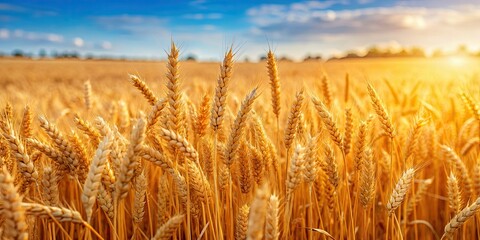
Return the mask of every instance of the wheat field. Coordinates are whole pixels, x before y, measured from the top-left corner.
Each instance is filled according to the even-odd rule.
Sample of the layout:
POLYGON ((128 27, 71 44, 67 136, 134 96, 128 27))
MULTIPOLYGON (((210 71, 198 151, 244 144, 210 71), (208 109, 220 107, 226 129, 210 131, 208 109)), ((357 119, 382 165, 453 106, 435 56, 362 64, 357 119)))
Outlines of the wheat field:
POLYGON ((479 60, 472 60, 465 66, 453 66, 443 59, 384 59, 294 63, 276 61, 274 52, 268 52, 267 62, 239 63, 231 49, 227 49, 221 63, 179 62, 179 49, 172 43, 166 62, 145 62, 0 59, 0 169, 0 236, 4 239, 420 239, 480 239, 480 220, 476 214, 480 207, 480 93, 479 60))

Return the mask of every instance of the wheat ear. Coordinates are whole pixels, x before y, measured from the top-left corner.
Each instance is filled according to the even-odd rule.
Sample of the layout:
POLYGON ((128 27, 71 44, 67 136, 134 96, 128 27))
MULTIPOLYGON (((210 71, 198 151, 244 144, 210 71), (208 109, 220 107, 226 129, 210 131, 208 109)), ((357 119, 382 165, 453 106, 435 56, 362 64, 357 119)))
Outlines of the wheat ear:
POLYGON ((412 181, 414 177, 415 170, 412 168, 408 168, 403 174, 397 183, 394 189, 386 206, 386 207, 390 216, 400 205, 403 201, 407 193, 411 186, 412 181))
POLYGON ((168 90, 167 93, 167 100, 169 104, 169 112, 170 114, 168 118, 168 128, 172 129, 172 130, 181 134, 185 133, 184 125, 185 123, 185 118, 183 108, 184 108, 184 104, 180 90, 179 67, 179 51, 175 44, 172 41, 170 51, 168 55, 167 68, 167 82, 166 86, 168 90))
POLYGON ((25 210, 22 206, 22 200, 18 193, 16 188, 14 185, 14 180, 13 178, 5 167, 3 167, 0 176, 0 205, 2 205, 2 215, 4 231, 3 237, 6 239, 27 240, 28 236, 27 223, 25 217, 25 210))
POLYGON ((185 215, 175 215, 159 228, 157 230, 154 237, 153 236, 152 240, 167 240, 171 239, 177 229, 179 228, 185 217, 185 215))
POLYGON ((146 196, 148 185, 147 179, 144 171, 142 171, 135 179, 134 189, 135 191, 135 198, 133 210, 133 214, 134 222, 138 224, 142 222, 145 214, 145 208, 146 196))
POLYGON ((480 198, 477 198, 475 202, 469 206, 466 207, 462 210, 453 218, 450 221, 445 227, 444 232, 442 239, 449 238, 447 239, 452 239, 455 232, 458 228, 459 228, 472 216, 480 209, 480 198))
POLYGON ((143 142, 145 138, 145 120, 140 117, 135 125, 130 138, 130 143, 127 152, 124 157, 120 165, 120 172, 116 184, 116 197, 118 201, 126 197, 130 188, 131 182, 135 174, 135 170, 139 164, 138 157, 141 150, 143 142))
POLYGON ((140 79, 137 75, 129 74, 130 79, 134 87, 138 89, 143 95, 146 98, 150 105, 155 105, 158 101, 158 99, 152 91, 146 84, 143 80, 140 79))
POLYGON ((345 152, 346 155, 350 152, 351 148, 351 144, 353 129, 353 116, 351 108, 346 108, 345 111, 345 129, 343 141, 343 148, 345 152))
POLYGON ((92 146, 97 147, 101 140, 102 136, 98 130, 93 127, 90 123, 82 119, 77 115, 76 115, 74 119, 75 122, 78 129, 79 129, 85 134, 89 137, 92 142, 92 146))
POLYGON ((375 165, 373 157, 373 153, 371 149, 366 149, 364 155, 365 155, 365 159, 361 173, 360 197, 360 201, 363 207, 367 209, 368 205, 374 196, 375 192, 375 165))
POLYGON ((263 185, 262 187, 257 189, 255 197, 251 205, 250 210, 248 221, 247 235, 246 239, 249 240, 262 239, 264 235, 264 232, 267 209, 268 204, 269 192, 267 185, 263 185))
POLYGON ((4 133, 3 132, 3 136, 7 141, 10 147, 11 152, 17 161, 17 166, 25 181, 24 180, 23 186, 27 188, 29 184, 38 180, 38 173, 34 165, 26 151, 24 144, 20 141, 16 135, 10 127, 10 134, 4 133))
POLYGON ((332 114, 329 112, 327 108, 323 102, 314 97, 312 97, 312 101, 314 104, 321 118, 329 133, 331 138, 336 145, 341 149, 343 150, 343 141, 339 130, 336 121, 334 121, 332 114))
POLYGON ((293 104, 292 105, 285 130, 285 134, 284 138, 285 148, 288 150, 291 146, 295 138, 295 136, 299 122, 300 111, 301 111, 303 100, 304 98, 303 93, 303 89, 296 94, 296 98, 293 104))
POLYGON ((96 200, 98 192, 100 189, 101 181, 101 177, 106 165, 107 158, 110 152, 111 140, 112 136, 106 136, 102 141, 99 146, 92 161, 83 189, 81 199, 85 209, 87 217, 87 222, 90 222, 93 212, 93 206, 96 200))
POLYGON ((454 214, 458 214, 461 211, 462 207, 462 199, 461 192, 459 187, 459 183, 456 177, 453 173, 450 173, 450 174, 447 179, 447 188, 449 204, 450 209, 454 214))
POLYGON ((239 210, 236 218, 235 229, 235 240, 242 240, 246 239, 246 234, 248 226, 248 217, 250 208, 249 206, 245 204, 239 210))
POLYGON ((225 54, 223 62, 220 68, 220 76, 218 77, 217 84, 215 91, 213 103, 211 111, 211 115, 210 122, 212 128, 214 132, 218 132, 221 128, 223 124, 223 121, 225 113, 226 104, 226 100, 228 93, 228 87, 230 82, 233 69, 233 53, 231 47, 228 52, 225 54))
POLYGON ((273 111, 277 118, 279 118, 280 114, 281 107, 280 100, 280 82, 278 74, 277 64, 274 53, 270 50, 269 50, 267 54, 267 66, 270 83, 272 99, 272 105, 273 111))
POLYGON ((384 106, 377 93, 371 84, 368 84, 367 88, 372 104, 377 115, 380 119, 382 126, 384 130, 391 139, 395 136, 395 130, 392 123, 391 119, 384 106))
POLYGON ((268 240, 277 240, 279 237, 279 201, 277 196, 275 195, 271 195, 269 201, 268 201, 266 218, 265 229, 265 239, 268 240))
POLYGON ((286 179, 287 196, 289 196, 301 182, 302 180, 304 164, 305 161, 304 156, 304 149, 302 146, 298 145, 296 146, 288 171, 287 180, 286 179))
POLYGON ((31 137, 32 137, 33 133, 32 124, 33 118, 33 114, 31 108, 27 105, 25 107, 22 119, 20 133, 20 137, 24 138, 22 139, 27 139, 31 137))
POLYGON ((67 208, 63 208, 51 206, 46 206, 41 204, 35 203, 22 203, 21 205, 25 210, 27 215, 33 215, 37 217, 51 217, 55 218, 58 222, 65 222, 82 223, 84 222, 79 212, 67 208))
POLYGON ((198 154, 194 147, 189 143, 187 139, 181 136, 180 134, 170 130, 162 128, 160 132, 161 137, 166 141, 167 141, 170 146, 177 149, 186 157, 192 160, 193 161, 198 163, 198 154))
POLYGON ((239 111, 238 112, 232 127, 230 134, 225 150, 225 155, 224 164, 230 167, 235 157, 240 146, 240 141, 243 136, 244 131, 249 113, 252 108, 253 103, 257 96, 256 93, 256 88, 247 95, 243 101, 239 111))
POLYGON ((90 81, 85 81, 84 84, 84 101, 85 107, 87 111, 90 111, 92 107, 92 90, 90 81))
POLYGON ((473 190, 473 182, 470 176, 467 168, 465 164, 460 157, 456 154, 454 150, 449 147, 445 145, 442 145, 441 148, 442 152, 446 157, 449 162, 454 166, 456 172, 456 176, 459 176, 460 180, 460 186, 463 186, 462 190, 463 189, 468 199, 472 194, 473 190))

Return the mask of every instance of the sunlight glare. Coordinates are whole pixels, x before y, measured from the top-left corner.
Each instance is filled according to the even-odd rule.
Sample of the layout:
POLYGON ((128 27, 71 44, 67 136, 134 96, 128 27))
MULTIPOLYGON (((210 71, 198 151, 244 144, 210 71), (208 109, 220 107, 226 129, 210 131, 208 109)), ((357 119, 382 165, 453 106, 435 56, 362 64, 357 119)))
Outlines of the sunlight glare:
POLYGON ((461 56, 450 56, 449 58, 448 56, 448 61, 450 65, 457 67, 458 67, 462 66, 466 64, 467 60, 465 57, 461 56))

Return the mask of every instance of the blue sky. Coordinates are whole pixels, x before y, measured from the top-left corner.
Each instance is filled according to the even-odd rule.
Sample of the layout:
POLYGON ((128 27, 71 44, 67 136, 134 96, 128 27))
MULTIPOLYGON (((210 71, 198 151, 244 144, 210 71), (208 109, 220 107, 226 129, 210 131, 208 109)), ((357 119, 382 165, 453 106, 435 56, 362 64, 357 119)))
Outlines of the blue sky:
POLYGON ((410 46, 420 46, 430 51, 436 48, 453 49, 460 44, 468 44, 472 50, 480 50, 480 0, 330 0, 316 1, 269 1, 242 0, 223 1, 201 0, 163 1, 80 1, 66 0, 45 1, 25 0, 23 1, 0 1, 0 51, 9 53, 15 49, 21 49, 38 54, 39 49, 63 51, 76 51, 82 54, 87 53, 146 58, 163 58, 172 38, 179 44, 184 55, 193 54, 202 59, 219 59, 227 47, 233 43, 238 50, 238 58, 250 57, 255 60, 268 49, 269 45, 273 46, 278 55, 287 55, 299 60, 308 54, 334 55, 352 49, 361 52, 373 45, 384 47, 396 48, 401 45, 410 46))

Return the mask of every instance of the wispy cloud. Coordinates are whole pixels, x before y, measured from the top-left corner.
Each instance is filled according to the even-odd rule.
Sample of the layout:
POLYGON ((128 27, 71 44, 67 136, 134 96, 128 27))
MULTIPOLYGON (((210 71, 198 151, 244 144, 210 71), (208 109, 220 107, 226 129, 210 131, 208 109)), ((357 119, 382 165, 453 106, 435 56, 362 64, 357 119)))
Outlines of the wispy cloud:
POLYGON ((4 3, 0 3, 0 11, 4 11, 19 12, 26 11, 26 9, 22 7, 15 5, 4 3))
POLYGON ((164 26, 168 21, 165 19, 153 16, 133 15, 129 15, 125 15, 107 16, 101 16, 93 17, 93 20, 103 28, 109 30, 118 31, 123 33, 136 35, 141 34, 160 34, 165 32, 164 26))
POLYGON ((306 3, 300 3, 302 7, 292 4, 262 5, 248 9, 246 13, 252 26, 246 38, 252 38, 259 42, 265 41, 265 36, 287 48, 293 49, 299 46, 308 44, 317 48, 333 52, 337 49, 344 50, 367 46, 383 42, 390 42, 394 41, 404 45, 418 45, 428 49, 440 47, 442 48, 463 43, 477 47, 480 36, 478 29, 480 22, 480 5, 469 5, 442 7, 424 7, 410 6, 372 7, 353 9, 334 10, 328 9, 321 9, 306 3))
POLYGON ((325 35, 366 35, 374 33, 378 33, 387 34, 395 32, 412 32, 423 29, 435 29, 480 24, 480 6, 476 7, 465 7, 454 9, 449 9, 437 8, 433 9, 417 7, 403 7, 399 6, 384 8, 368 8, 352 10, 345 10, 335 11, 329 10, 303 9, 299 11, 291 6, 273 5, 266 5, 251 9, 247 13, 254 25, 252 29, 252 34, 266 34, 273 38, 278 37, 280 41, 282 36, 290 36, 289 40, 294 39, 313 39, 320 38, 325 35))
POLYGON ((356 1, 360 4, 368 4, 374 2, 374 0, 358 0, 356 1))
POLYGON ((8 39, 10 36, 10 31, 6 29, 0 29, 0 39, 8 39))
POLYGON ((204 5, 208 2, 205 0, 193 0, 189 2, 189 5, 195 8, 200 9, 206 9, 208 8, 204 5))
POLYGON ((111 50, 113 47, 112 43, 108 41, 105 41, 100 44, 100 48, 104 50, 111 50))
POLYGON ((21 40, 42 43, 40 42, 53 43, 61 43, 64 41, 64 37, 62 35, 53 33, 34 32, 26 31, 19 29, 14 30, 4 29, 0 29, 0 39, 6 39, 21 40))
POLYGON ((205 14, 201 13, 197 13, 195 14, 187 14, 183 15, 183 18, 197 20, 213 20, 220 19, 224 16, 222 14, 218 13, 209 13, 205 14))
POLYGON ((0 3, 0 11, 3 12, 14 13, 18 13, 29 14, 35 17, 52 16, 56 16, 58 12, 48 10, 40 9, 29 8, 18 5, 9 4, 5 3, 0 3))
POLYGON ((0 15, 0 22, 7 22, 12 20, 13 18, 9 16, 5 15, 0 15))

